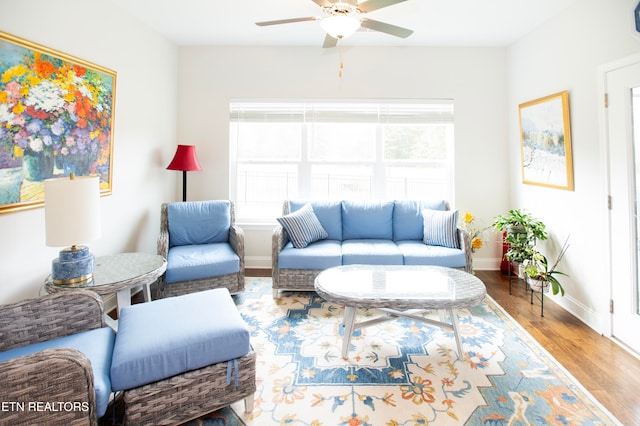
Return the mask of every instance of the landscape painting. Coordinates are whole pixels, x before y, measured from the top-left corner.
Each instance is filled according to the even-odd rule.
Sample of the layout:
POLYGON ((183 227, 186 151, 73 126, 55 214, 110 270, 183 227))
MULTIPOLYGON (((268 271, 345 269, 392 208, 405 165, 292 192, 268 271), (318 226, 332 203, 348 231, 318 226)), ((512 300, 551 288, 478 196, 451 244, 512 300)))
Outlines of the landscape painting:
POLYGON ((0 31, 0 214, 40 206, 44 203, 44 179, 68 176, 72 173, 78 176, 96 175, 100 177, 100 188, 103 195, 112 193, 112 181, 113 126, 116 76, 115 72, 0 31))
POLYGON ((525 103, 519 105, 522 171, 522 179, 523 183, 569 190, 574 190, 572 162, 570 123, 568 92, 564 91, 525 103))

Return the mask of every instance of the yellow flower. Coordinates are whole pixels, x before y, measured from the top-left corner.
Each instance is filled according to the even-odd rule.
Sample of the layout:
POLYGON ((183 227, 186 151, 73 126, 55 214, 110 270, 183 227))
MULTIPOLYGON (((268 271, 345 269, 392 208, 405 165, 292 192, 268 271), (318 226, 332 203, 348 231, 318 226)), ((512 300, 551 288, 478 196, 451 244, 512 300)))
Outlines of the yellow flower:
POLYGON ((20 77, 28 72, 28 68, 23 64, 19 64, 8 69, 2 74, 1 80, 3 83, 7 83, 11 81, 15 77, 20 77))
POLYGON ((475 250, 479 249, 483 246, 483 242, 481 238, 477 237, 476 237, 472 239, 471 244, 473 250, 475 250))
POLYGON ((475 218, 471 213, 467 212, 465 212, 465 214, 463 216, 463 222, 467 223, 471 223, 475 218))

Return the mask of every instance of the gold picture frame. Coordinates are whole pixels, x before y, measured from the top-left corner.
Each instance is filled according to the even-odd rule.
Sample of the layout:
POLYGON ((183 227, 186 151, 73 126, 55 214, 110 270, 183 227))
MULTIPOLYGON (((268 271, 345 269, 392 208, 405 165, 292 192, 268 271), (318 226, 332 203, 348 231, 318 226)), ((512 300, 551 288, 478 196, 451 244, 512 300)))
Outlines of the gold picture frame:
POLYGON ((99 175, 101 195, 109 195, 112 191, 113 159, 113 127, 115 112, 116 72, 69 55, 0 31, 0 214, 39 207, 44 204, 44 179, 67 176, 73 172, 76 176, 99 175))
POLYGON ((568 90, 520 104, 519 109, 522 182, 528 184, 573 191, 574 185, 570 123, 569 100, 568 90))

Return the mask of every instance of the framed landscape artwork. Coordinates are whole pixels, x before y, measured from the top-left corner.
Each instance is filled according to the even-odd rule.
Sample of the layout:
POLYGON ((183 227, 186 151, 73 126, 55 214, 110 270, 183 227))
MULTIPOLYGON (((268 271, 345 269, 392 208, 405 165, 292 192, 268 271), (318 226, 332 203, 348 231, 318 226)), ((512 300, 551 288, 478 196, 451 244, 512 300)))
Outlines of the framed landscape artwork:
POLYGON ((568 91, 562 92, 524 103, 519 105, 520 126, 522 179, 523 183, 569 190, 574 190, 574 185, 572 163, 572 151, 568 91))
POLYGON ((0 214, 41 206, 44 202, 44 179, 67 176, 73 173, 78 176, 99 175, 102 196, 111 194, 112 188, 113 133, 116 75, 113 71, 0 31, 0 214))

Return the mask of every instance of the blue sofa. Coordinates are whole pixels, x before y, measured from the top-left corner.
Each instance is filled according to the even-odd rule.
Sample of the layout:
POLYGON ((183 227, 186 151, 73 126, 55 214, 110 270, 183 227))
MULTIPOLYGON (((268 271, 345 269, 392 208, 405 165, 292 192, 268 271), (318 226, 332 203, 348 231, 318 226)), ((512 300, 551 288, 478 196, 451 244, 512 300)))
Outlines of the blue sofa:
POLYGON ((313 201, 289 200, 283 204, 283 214, 272 235, 272 264, 273 294, 276 298, 280 290, 314 291, 314 279, 324 269, 347 264, 418 265, 435 265, 462 269, 468 272, 472 271, 471 245, 468 233, 457 226, 457 211, 451 211, 446 200, 346 201, 313 201))

